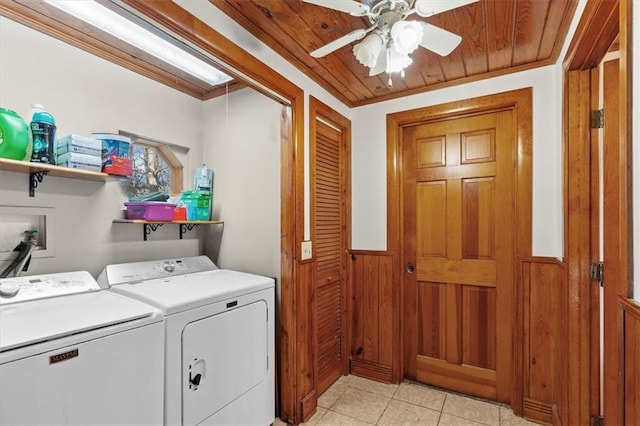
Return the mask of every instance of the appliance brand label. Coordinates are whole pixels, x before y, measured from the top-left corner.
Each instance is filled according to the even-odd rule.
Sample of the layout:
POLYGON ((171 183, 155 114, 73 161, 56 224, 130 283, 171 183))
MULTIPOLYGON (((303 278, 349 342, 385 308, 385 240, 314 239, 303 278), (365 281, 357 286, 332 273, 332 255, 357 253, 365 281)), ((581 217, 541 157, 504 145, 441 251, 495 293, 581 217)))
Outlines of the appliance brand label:
POLYGON ((79 349, 75 349, 70 351, 50 356, 49 359, 49 365, 53 364, 71 359, 79 356, 79 349))

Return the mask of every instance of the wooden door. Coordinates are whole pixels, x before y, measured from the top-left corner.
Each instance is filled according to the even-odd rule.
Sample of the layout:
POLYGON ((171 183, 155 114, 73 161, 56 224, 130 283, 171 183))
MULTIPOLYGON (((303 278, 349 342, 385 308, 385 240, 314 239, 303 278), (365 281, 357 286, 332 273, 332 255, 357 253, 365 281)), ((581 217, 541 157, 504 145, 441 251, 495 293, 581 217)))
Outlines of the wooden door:
POLYGON ((605 270, 603 294, 603 339, 601 352, 603 356, 603 415, 607 425, 620 424, 633 424, 631 419, 625 419, 625 395, 624 381, 620 379, 624 374, 623 359, 620 355, 623 351, 625 338, 618 298, 628 298, 629 268, 629 254, 628 250, 629 236, 627 232, 628 218, 628 185, 624 169, 628 158, 621 141, 620 120, 620 68, 619 59, 605 60, 603 66, 603 107, 604 113, 603 136, 603 224, 603 261, 605 270))
POLYGON ((314 226, 316 262, 315 279, 315 291, 317 302, 317 383, 316 390, 318 395, 325 391, 342 373, 343 368, 344 338, 343 331, 346 325, 344 294, 346 284, 343 276, 345 265, 345 185, 345 175, 343 135, 341 131, 316 119, 315 148, 312 152, 315 173, 313 193, 315 211, 314 226))
POLYGON ((403 257, 407 263, 405 309, 410 332, 405 337, 405 371, 407 376, 432 385, 509 403, 513 370, 512 343, 515 231, 515 213, 514 176, 517 141, 515 135, 512 110, 505 110, 467 117, 405 127, 402 134, 403 155, 403 226, 405 242, 403 257))

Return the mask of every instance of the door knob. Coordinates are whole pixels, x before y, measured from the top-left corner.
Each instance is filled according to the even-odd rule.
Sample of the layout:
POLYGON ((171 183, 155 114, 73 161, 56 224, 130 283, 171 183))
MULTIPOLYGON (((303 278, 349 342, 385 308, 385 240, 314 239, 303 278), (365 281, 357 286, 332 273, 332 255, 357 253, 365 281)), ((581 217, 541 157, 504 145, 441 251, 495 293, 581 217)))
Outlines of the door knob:
POLYGON ((414 274, 415 269, 415 265, 413 264, 408 264, 406 269, 408 273, 412 274, 413 272, 414 274))

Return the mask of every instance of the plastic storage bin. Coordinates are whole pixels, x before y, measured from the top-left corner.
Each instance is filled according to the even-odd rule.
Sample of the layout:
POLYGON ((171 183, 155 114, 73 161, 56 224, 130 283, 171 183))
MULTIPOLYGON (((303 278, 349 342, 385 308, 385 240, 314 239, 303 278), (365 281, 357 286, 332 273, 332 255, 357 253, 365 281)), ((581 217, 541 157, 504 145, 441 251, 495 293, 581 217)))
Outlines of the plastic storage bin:
POLYGON ((176 204, 164 202, 145 201, 143 202, 125 202, 126 210, 126 219, 140 219, 150 221, 173 221, 174 211, 176 204))
POLYGON ((196 211, 196 220, 201 221, 208 221, 210 218, 211 192, 203 191, 196 191, 198 194, 198 199, 196 211))
POLYGON ((208 221, 210 218, 211 192, 205 191, 187 191, 182 191, 180 202, 187 207, 187 220, 192 221, 208 221))
POLYGON ((111 156, 126 158, 130 158, 130 149, 131 139, 126 136, 116 134, 102 133, 92 133, 92 137, 101 141, 102 155, 102 159, 103 163, 110 159, 111 156))

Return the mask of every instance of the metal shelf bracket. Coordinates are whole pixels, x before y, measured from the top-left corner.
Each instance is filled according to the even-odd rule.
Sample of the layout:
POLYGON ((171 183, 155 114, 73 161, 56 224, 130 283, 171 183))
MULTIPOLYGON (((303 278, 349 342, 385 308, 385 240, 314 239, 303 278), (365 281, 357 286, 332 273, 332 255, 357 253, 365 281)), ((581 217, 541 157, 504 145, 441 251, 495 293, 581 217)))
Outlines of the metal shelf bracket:
POLYGON ((144 224, 143 225, 143 237, 144 241, 147 241, 147 236, 151 234, 153 232, 157 231, 158 228, 164 224, 158 223, 146 223, 144 224))
POLYGON ((29 183, 29 197, 34 197, 35 195, 35 190, 40 182, 41 184, 43 180, 45 175, 48 174, 48 171, 44 170, 40 171, 30 172, 29 183))
POLYGON ((179 239, 181 239, 183 238, 183 234, 194 229, 194 228, 198 226, 198 224, 194 223, 189 223, 185 224, 180 224, 179 229, 179 239))

